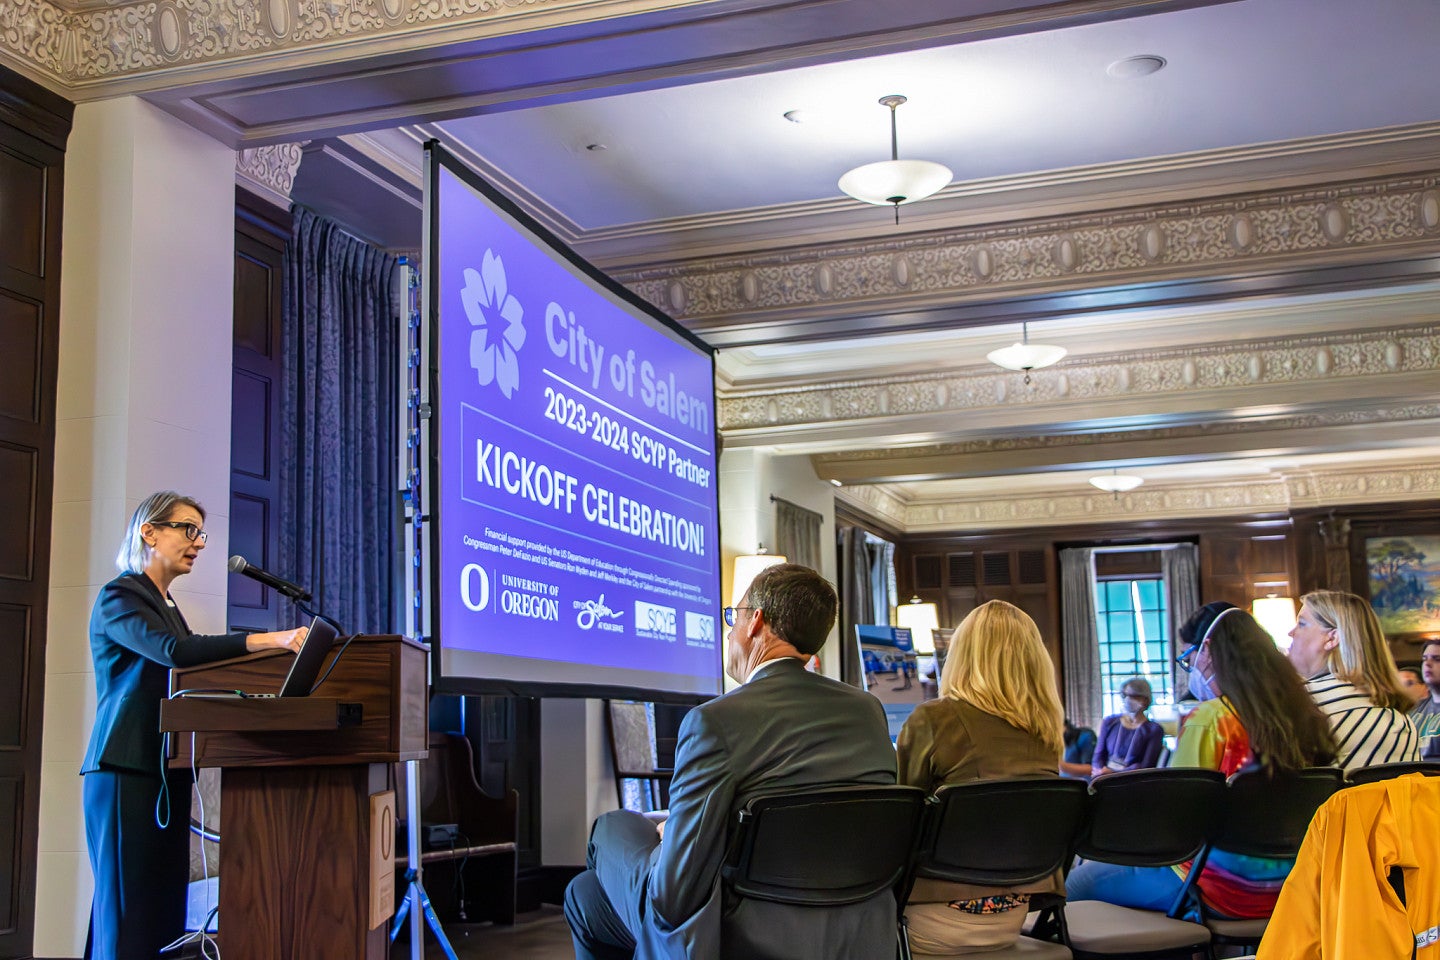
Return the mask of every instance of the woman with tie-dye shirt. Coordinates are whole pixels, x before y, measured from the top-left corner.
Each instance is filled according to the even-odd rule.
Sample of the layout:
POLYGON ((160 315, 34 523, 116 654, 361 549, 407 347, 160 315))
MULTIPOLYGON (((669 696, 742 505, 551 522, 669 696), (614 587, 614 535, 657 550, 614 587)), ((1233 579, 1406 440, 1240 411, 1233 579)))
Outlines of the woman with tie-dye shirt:
MULTIPOLYGON (((1219 614, 1180 664, 1190 674, 1190 691, 1203 701, 1187 718, 1170 766, 1212 768, 1229 775, 1249 768, 1267 768, 1282 772, 1331 763, 1336 752, 1329 726, 1287 660, 1264 629, 1245 611, 1230 607, 1219 614)), ((1208 909, 1218 915, 1238 919, 1269 916, 1292 862, 1248 857, 1215 850, 1195 883, 1208 909)), ((1068 900, 1096 899, 1143 909, 1168 910, 1182 887, 1190 864, 1170 868, 1140 868, 1094 862, 1080 863, 1066 880, 1068 900)))

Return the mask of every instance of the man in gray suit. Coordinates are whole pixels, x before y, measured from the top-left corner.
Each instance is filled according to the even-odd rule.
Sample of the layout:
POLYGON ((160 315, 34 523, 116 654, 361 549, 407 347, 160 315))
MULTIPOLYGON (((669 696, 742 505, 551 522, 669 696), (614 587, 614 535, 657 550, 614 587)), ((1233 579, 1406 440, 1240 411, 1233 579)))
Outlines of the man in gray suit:
POLYGON ((895 950, 895 903, 888 892, 857 905, 837 908, 799 907, 736 899, 722 892, 719 873, 738 810, 755 794, 805 791, 846 784, 888 784, 896 781, 895 757, 881 704, 870 694, 804 670, 804 663, 819 650, 836 619, 837 597, 831 585, 810 568, 786 563, 765 569, 752 583, 741 606, 725 610, 730 629, 725 671, 744 686, 691 710, 682 725, 678 740, 669 816, 661 838, 649 820, 627 810, 602 814, 591 831, 587 868, 567 887, 565 908, 579 960, 744 958, 756 956, 761 944, 796 960, 887 957, 895 950))

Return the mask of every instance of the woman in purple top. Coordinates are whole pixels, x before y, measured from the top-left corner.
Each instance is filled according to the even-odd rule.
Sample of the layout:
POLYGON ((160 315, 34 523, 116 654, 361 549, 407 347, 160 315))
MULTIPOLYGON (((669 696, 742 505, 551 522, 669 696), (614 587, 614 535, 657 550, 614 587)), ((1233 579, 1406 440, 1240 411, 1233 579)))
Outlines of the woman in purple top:
POLYGON ((1153 699, 1151 685, 1142 677, 1131 677, 1120 687, 1126 712, 1103 718, 1092 762, 1092 778, 1104 776, 1109 773, 1154 767, 1158 760, 1162 746, 1163 732, 1161 725, 1148 719, 1146 713, 1153 699))

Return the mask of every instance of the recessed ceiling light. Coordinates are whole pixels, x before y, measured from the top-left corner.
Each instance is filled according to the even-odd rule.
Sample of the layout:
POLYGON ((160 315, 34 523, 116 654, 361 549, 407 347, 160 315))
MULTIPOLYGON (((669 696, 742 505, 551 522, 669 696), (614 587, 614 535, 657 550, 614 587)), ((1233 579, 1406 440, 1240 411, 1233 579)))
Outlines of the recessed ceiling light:
POLYGON ((1156 55, 1137 55, 1112 62, 1106 69, 1107 74, 1113 78, 1120 79, 1135 79, 1153 74, 1164 68, 1167 64, 1166 58, 1156 55))
POLYGON ((830 482, 835 486, 839 487, 843 486, 843 482, 839 479, 831 478, 830 482))
POLYGON ((608 149, 606 145, 602 143, 590 143, 585 148, 586 150, 592 152, 602 152, 608 149))

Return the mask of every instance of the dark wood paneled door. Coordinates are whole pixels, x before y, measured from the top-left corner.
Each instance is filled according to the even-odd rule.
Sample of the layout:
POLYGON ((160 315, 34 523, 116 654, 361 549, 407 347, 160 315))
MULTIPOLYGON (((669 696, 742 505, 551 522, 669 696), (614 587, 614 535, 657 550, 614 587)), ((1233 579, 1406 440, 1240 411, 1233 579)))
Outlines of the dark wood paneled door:
MULTIPOLYGON (((282 379, 281 330, 283 258, 289 231, 287 214, 242 191, 238 191, 235 249, 230 531, 230 553, 242 555, 249 563, 274 571, 278 551, 280 426, 277 414, 282 379)), ((273 590, 243 576, 229 575, 228 618, 231 629, 261 632, 279 629, 278 597, 273 590)))
POLYGON ((30 957, 33 951, 39 790, 54 467, 61 223, 64 149, 72 106, 0 67, 0 348, 0 530, 0 958, 30 957))

